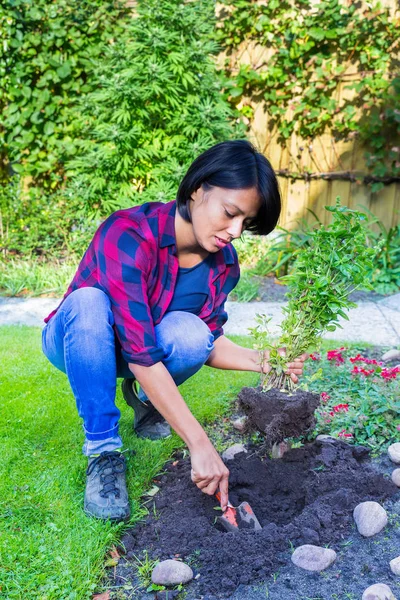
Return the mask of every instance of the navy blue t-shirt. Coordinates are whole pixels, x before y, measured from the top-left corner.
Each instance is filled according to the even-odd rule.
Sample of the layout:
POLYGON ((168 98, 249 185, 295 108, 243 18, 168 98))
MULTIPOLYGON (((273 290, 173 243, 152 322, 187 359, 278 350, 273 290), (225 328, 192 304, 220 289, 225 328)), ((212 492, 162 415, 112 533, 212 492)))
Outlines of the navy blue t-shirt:
POLYGON ((206 259, 194 266, 189 268, 179 267, 176 286, 172 300, 166 312, 177 311, 183 311, 198 315, 207 299, 208 295, 207 283, 209 275, 211 254, 206 259))

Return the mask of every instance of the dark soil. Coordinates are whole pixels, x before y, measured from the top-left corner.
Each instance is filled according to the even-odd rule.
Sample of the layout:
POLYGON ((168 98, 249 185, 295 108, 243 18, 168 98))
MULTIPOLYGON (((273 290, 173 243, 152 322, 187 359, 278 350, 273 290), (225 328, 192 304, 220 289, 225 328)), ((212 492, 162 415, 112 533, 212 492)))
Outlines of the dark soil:
MULTIPOLYGON (((272 276, 265 277, 257 276, 253 276, 254 281, 259 284, 259 290, 257 296, 257 301, 272 302, 283 302, 287 300, 285 296, 287 291, 287 286, 276 282, 278 281, 272 276)), ((368 291, 356 290, 349 295, 349 299, 354 302, 375 302, 389 296, 382 295, 372 291, 368 291)))
POLYGON ((239 405, 247 415, 246 431, 257 430, 264 434, 266 443, 268 447, 289 437, 299 437, 315 426, 314 413, 320 402, 320 394, 298 390, 292 394, 284 393, 274 388, 264 393, 261 388, 244 387, 238 395, 239 405))
POLYGON ((218 515, 216 498, 205 495, 190 482, 190 460, 182 458, 168 465, 165 472, 159 479, 160 492, 150 501, 148 515, 144 522, 126 532, 123 539, 126 555, 113 570, 112 585, 122 587, 128 581, 136 581, 134 562, 145 551, 153 558, 163 559, 172 558, 182 559, 192 565, 198 577, 187 586, 188 598, 229 598, 239 586, 261 582, 288 562, 287 554, 291 544, 295 547, 307 543, 322 545, 328 544, 335 549, 350 533, 353 523, 352 511, 359 502, 367 500, 385 501, 399 490, 370 464, 367 448, 348 445, 341 441, 317 442, 289 451, 283 458, 274 460, 259 454, 259 448, 250 448, 248 454, 242 453, 227 463, 230 470, 230 499, 234 506, 245 500, 249 502, 263 527, 259 532, 244 530, 234 533, 221 532, 214 523, 218 515))

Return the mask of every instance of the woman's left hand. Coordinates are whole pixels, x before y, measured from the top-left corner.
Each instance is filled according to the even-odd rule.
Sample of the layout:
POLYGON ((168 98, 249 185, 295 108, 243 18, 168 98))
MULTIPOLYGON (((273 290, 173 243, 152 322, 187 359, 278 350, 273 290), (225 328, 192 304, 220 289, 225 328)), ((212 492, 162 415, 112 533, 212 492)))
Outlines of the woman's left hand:
MULTIPOLYGON (((309 354, 305 353, 300 356, 292 362, 287 364, 287 369, 284 373, 291 376, 293 383, 297 384, 300 376, 303 374, 304 362, 309 358, 309 354)), ((269 351, 265 351, 264 355, 263 372, 267 373, 271 370, 268 362, 269 358, 269 351)), ((279 348, 278 351, 281 356, 285 356, 286 352, 285 348, 279 348)))

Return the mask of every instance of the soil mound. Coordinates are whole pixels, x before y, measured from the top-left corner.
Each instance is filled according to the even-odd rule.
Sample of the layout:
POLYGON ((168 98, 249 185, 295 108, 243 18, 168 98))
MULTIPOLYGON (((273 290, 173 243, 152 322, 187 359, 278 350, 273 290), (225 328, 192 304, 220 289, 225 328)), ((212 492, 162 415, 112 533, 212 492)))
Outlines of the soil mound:
MULTIPOLYGON (((190 482, 190 461, 186 459, 168 465, 165 472, 157 482, 161 491, 150 501, 148 518, 124 535, 123 540, 128 559, 147 551, 150 557, 161 559, 179 557, 190 564, 200 576, 189 585, 189 597, 226 598, 241 584, 255 583, 265 579, 287 561, 287 552, 290 547, 308 543, 334 546, 348 535, 353 524, 352 511, 359 502, 366 500, 383 501, 397 492, 397 486, 377 472, 369 462, 367 448, 357 447, 338 441, 333 443, 317 442, 290 451, 280 460, 258 455, 258 449, 252 447, 248 454, 242 453, 226 463, 230 470, 230 499, 234 506, 245 500, 250 503, 262 526, 262 530, 258 532, 243 530, 237 533, 219 531, 215 522, 220 513, 216 499, 202 493, 190 482)), ((126 561, 121 561, 116 568, 125 579, 130 576, 126 561)))
POLYGON ((248 418, 246 426, 247 431, 256 429, 265 435, 267 445, 270 446, 288 437, 298 437, 304 434, 315 425, 314 413, 320 402, 319 394, 298 390, 293 394, 285 393, 273 388, 267 392, 263 392, 261 387, 254 388, 245 386, 238 395, 239 405, 244 411, 248 418))

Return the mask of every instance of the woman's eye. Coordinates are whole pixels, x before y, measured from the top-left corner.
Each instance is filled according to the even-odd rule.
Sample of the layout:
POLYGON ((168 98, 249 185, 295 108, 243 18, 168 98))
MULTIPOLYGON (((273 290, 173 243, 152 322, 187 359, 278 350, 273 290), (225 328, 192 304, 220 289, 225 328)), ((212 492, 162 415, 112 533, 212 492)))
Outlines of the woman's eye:
POLYGON ((232 218, 235 216, 233 215, 224 209, 226 216, 230 217, 228 218, 232 218))

